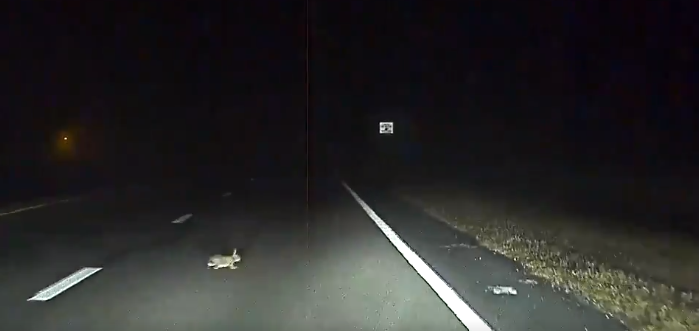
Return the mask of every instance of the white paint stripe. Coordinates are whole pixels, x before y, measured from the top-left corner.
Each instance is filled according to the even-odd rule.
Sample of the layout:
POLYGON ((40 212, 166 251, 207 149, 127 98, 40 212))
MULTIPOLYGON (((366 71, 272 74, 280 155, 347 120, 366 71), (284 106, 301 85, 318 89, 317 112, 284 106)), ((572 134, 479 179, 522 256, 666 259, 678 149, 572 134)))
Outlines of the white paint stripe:
POLYGON ((183 223, 193 216, 192 214, 186 214, 178 218, 171 222, 177 224, 183 223))
POLYGON ((26 211, 40 208, 56 204, 65 203, 78 200, 80 198, 67 198, 65 199, 59 200, 51 202, 43 203, 31 206, 19 208, 20 209, 13 210, 8 212, 0 213, 0 217, 8 215, 22 212, 26 211))
POLYGON ((50 204, 48 203, 44 203, 36 205, 33 206, 25 207, 7 212, 1 213, 0 212, 0 216, 3 216, 7 215, 21 212, 29 210, 41 208, 46 206, 50 204))
POLYGON ((468 304, 464 302, 454 290, 415 253, 368 205, 343 181, 343 185, 379 228, 387 238, 405 259, 434 291, 469 331, 491 331, 493 330, 468 304))
POLYGON ((61 293, 67 290, 97 272, 103 268, 85 267, 68 276, 48 287, 35 294, 35 295, 26 301, 47 301, 55 297, 61 293))

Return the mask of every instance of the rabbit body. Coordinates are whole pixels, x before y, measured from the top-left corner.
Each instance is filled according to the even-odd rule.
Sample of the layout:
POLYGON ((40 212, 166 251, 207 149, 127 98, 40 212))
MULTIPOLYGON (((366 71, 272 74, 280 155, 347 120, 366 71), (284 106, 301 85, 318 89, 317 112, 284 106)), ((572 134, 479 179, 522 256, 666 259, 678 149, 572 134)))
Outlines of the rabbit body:
POLYGON ((235 269, 239 268, 234 264, 241 261, 241 257, 237 253, 237 249, 235 249, 232 255, 223 255, 219 254, 211 256, 209 259, 208 266, 210 268, 217 269, 224 268, 235 269))

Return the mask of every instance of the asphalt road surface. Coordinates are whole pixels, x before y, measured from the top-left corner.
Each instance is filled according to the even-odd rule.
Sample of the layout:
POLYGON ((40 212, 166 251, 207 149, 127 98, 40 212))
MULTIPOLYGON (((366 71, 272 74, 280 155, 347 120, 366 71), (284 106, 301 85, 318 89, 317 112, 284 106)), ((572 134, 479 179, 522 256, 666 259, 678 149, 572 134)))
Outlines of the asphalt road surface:
POLYGON ((0 305, 0 327, 9 330, 64 331, 85 330, 115 331, 136 330, 447 330, 537 330, 623 330, 620 324, 544 285, 527 285, 517 282, 525 278, 512 263, 479 248, 468 248, 465 239, 423 214, 369 186, 345 187, 339 179, 328 179, 307 185, 305 180, 258 180, 253 183, 231 185, 228 191, 192 186, 185 190, 172 188, 104 193, 70 202, 50 205, 0 217, 0 305), (206 268, 209 255, 229 252, 236 247, 243 258, 237 270, 206 268), (487 291, 487 285, 505 285, 517 288, 518 295, 495 295, 487 291), (184 215, 192 215, 181 223, 172 223, 184 215), (57 282, 77 272, 72 278, 57 282))

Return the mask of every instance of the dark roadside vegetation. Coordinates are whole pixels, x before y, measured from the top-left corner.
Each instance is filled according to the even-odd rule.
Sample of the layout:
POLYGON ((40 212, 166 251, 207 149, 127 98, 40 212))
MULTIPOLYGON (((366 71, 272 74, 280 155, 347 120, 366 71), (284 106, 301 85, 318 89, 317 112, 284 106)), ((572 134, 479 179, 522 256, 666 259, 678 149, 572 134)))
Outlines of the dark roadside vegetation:
POLYGON ((406 183, 395 189, 401 197, 418 205, 436 218, 476 237, 482 245, 520 262, 532 274, 548 281, 552 286, 577 295, 583 300, 624 321, 635 330, 692 330, 697 328, 699 261, 699 246, 696 239, 696 204, 687 193, 692 184, 667 176, 639 178, 622 173, 601 175, 594 172, 560 173, 550 169, 528 169, 524 166, 518 169, 504 169, 495 167, 468 177, 455 175, 448 179, 441 173, 430 185, 406 183))
POLYGON ((21 208, 28 204, 36 204, 79 195, 109 186, 112 182, 92 169, 84 167, 76 167, 72 169, 61 169, 57 165, 52 167, 34 162, 26 162, 26 164, 6 164, 0 170, 0 210, 11 209, 15 207, 21 208))
MULTIPOLYGON (((231 190, 255 177, 276 180, 303 178, 306 174, 305 141, 297 136, 285 137, 283 150, 272 153, 267 152, 280 144, 274 141, 258 140, 257 148, 240 149, 233 145, 219 153, 207 153, 207 143, 186 146, 180 141, 170 138, 175 153, 162 148, 153 147, 145 143, 127 147, 126 151, 103 143, 101 158, 57 158, 46 151, 52 141, 27 148, 21 153, 15 153, 4 158, 0 168, 0 211, 6 211, 68 198, 88 195, 101 192, 119 192, 126 193, 150 189, 187 191, 204 190, 215 192, 231 190)), ((169 139, 165 136, 159 139, 169 139)))

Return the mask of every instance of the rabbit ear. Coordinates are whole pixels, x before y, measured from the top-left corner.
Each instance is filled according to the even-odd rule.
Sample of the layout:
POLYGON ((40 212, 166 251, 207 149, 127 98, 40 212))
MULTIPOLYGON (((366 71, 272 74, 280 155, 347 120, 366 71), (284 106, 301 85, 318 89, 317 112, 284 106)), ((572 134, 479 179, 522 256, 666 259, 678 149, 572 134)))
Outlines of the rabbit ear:
POLYGON ((233 254, 234 255, 238 254, 237 253, 237 249, 238 248, 234 249, 233 254))

